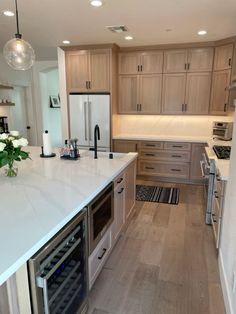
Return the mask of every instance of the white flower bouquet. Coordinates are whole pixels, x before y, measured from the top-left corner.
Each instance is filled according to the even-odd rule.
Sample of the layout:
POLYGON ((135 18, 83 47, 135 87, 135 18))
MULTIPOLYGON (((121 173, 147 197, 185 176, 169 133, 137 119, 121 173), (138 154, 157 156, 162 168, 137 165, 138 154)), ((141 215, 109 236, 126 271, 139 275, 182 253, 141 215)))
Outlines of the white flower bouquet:
POLYGON ((0 168, 4 166, 8 166, 6 170, 6 174, 7 176, 12 177, 16 176, 18 171, 17 167, 14 166, 14 161, 20 161, 29 158, 29 153, 21 150, 23 146, 24 147, 28 145, 28 141, 24 138, 19 136, 19 132, 17 131, 11 131, 10 134, 5 134, 7 133, 0 134, 0 168))

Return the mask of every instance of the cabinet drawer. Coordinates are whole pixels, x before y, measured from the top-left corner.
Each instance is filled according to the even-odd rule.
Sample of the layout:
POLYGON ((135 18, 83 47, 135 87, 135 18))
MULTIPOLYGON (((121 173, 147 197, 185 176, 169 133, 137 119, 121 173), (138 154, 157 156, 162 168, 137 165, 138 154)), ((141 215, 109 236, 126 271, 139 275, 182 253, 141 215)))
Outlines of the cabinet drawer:
POLYGON ((144 148, 157 149, 162 149, 163 147, 163 142, 155 142, 147 141, 143 141, 139 143, 139 147, 140 149, 144 148))
POLYGON ((163 177, 170 177, 181 178, 185 179, 189 178, 189 164, 187 163, 173 163, 153 161, 154 162, 141 160, 139 162, 139 174, 142 175, 158 176, 163 177))
POLYGON ((122 173, 118 175, 113 181, 114 185, 114 189, 118 188, 120 185, 124 183, 125 179, 125 173, 122 173))
POLYGON ((103 238, 90 256, 89 259, 89 276, 90 288, 91 288, 95 280, 98 275, 108 256, 111 248, 111 231, 109 230, 103 238))
POLYGON ((178 151, 180 152, 173 151, 157 150, 151 151, 142 149, 141 151, 140 149, 139 157, 145 159, 149 159, 161 161, 165 161, 182 162, 189 162, 190 160, 190 152, 184 152, 178 151))
POLYGON ((191 144, 189 143, 173 142, 165 142, 164 145, 164 149, 171 150, 181 150, 190 151, 191 149, 191 144))

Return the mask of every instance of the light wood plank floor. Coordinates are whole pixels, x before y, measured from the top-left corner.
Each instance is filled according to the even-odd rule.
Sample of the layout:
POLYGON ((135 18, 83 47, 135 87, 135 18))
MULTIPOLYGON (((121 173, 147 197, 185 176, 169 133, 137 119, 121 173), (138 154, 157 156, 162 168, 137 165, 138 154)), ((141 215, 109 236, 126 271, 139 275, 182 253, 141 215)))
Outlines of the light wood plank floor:
MULTIPOLYGON (((159 186, 175 186, 180 188, 180 201, 178 205, 173 205, 144 202, 137 202, 134 215, 127 230, 120 238, 105 266, 94 285, 90 293, 90 303, 89 314, 221 314, 225 313, 222 294, 220 286, 216 252, 213 239, 212 228, 204 224, 204 212, 203 187, 180 184, 159 184, 159 186)), ((153 182, 145 182, 145 184, 153 185, 153 182)), ((139 184, 144 182, 139 180, 139 184)))

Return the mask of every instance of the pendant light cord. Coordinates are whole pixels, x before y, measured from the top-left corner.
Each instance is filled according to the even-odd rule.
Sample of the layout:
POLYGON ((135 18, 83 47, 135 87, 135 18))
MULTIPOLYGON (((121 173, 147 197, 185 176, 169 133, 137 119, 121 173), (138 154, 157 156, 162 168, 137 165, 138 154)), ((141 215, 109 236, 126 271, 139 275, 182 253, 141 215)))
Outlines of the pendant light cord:
POLYGON ((18 13, 18 9, 17 0, 15 0, 16 14, 16 22, 17 32, 15 36, 17 37, 15 38, 21 38, 22 35, 20 34, 19 29, 19 22, 18 13))

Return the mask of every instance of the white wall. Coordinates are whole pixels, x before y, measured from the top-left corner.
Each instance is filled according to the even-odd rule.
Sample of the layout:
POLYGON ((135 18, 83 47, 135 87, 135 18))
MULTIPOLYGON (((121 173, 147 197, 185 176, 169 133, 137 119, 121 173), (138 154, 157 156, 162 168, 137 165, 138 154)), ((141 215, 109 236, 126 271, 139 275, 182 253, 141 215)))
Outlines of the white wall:
MULTIPOLYGON (((233 136, 231 156, 230 161, 229 180, 227 186, 225 202, 223 220, 223 224, 221 240, 221 245, 219 257, 219 261, 221 273, 221 278, 225 301, 227 309, 227 313, 236 314, 236 290, 233 294, 232 290, 233 278, 233 270, 236 277, 236 128, 234 128, 234 132, 233 136)), ((236 116, 234 122, 236 126, 236 116)))
POLYGON ((42 116, 42 120, 43 130, 48 130, 51 137, 53 147, 62 146, 61 123, 61 108, 50 108, 50 104, 49 99, 50 95, 59 95, 59 76, 58 69, 53 69, 45 73, 45 72, 40 73, 40 80, 41 96, 42 116))
POLYGON ((212 125, 213 121, 232 121, 234 117, 214 116, 162 116, 158 115, 154 116, 142 115, 143 116, 133 115, 118 115, 119 123, 119 128, 115 135, 156 135, 179 136, 197 136, 206 137, 211 136, 212 129, 212 125))

